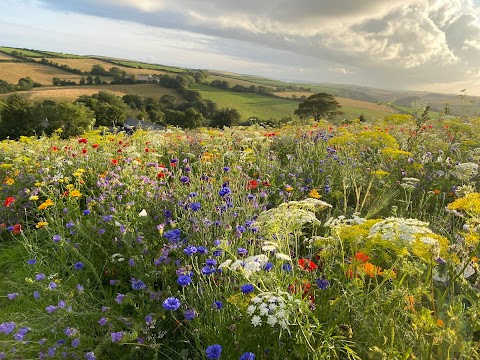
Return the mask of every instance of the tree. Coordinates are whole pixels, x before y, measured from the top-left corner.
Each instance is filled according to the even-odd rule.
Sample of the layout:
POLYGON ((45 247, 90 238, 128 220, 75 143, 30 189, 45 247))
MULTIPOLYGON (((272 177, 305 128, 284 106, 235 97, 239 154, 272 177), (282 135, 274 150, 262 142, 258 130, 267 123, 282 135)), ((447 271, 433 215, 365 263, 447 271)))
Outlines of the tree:
POLYGON ((210 126, 215 127, 223 128, 224 127, 229 127, 236 124, 240 121, 241 115, 236 109, 231 109, 227 108, 219 111, 217 113, 213 118, 211 122, 210 121, 210 126))
POLYGON ((17 139, 21 136, 32 136, 35 132, 35 123, 32 111, 32 103, 27 99, 22 97, 15 93, 9 96, 6 100, 0 115, 0 139, 4 139, 8 137, 11 139, 17 139))
POLYGON ((105 91, 100 91, 100 92, 91 96, 82 96, 78 98, 77 103, 81 103, 93 110, 95 112, 96 124, 97 126, 104 125, 102 126, 122 125, 127 115, 127 106, 121 98, 112 93, 105 91))
POLYGON ((325 93, 317 93, 306 98, 299 106, 297 110, 295 110, 295 114, 301 117, 306 117, 313 116, 315 120, 319 120, 323 118, 331 118, 337 115, 343 114, 340 104, 336 100, 332 95, 325 93))
POLYGON ((81 104, 74 104, 66 102, 57 103, 51 102, 44 102, 35 104, 33 111, 38 133, 42 131, 49 135, 53 133, 56 129, 62 128, 61 137, 66 138, 82 134, 90 128, 92 127, 95 121, 95 115, 92 110, 81 104))
POLYGON ((7 93, 12 92, 15 90, 15 86, 14 85, 7 82, 8 81, 0 80, 0 94, 4 94, 7 93))

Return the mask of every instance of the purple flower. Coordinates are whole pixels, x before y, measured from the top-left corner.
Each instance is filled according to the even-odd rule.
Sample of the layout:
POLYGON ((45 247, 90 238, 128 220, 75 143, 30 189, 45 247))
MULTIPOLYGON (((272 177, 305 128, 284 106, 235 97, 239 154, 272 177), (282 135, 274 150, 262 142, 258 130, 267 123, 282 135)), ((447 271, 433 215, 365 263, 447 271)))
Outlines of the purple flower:
POLYGON ((40 295, 38 291, 34 291, 33 295, 34 297, 34 299, 39 299, 40 297, 40 295))
POLYGON ((96 358, 94 354, 94 352, 87 352, 85 355, 85 359, 88 360, 96 360, 96 358))
POLYGON ((198 246, 197 248, 197 252, 200 254, 206 254, 208 253, 208 249, 206 247, 202 246, 198 246))
POLYGON ((205 263, 206 265, 211 266, 216 266, 217 264, 217 260, 212 258, 210 258, 206 260, 205 263))
POLYGON ((31 259, 27 261, 27 264, 30 265, 34 265, 38 262, 37 261, 36 259, 31 259))
POLYGON ((78 292, 81 293, 84 291, 84 287, 82 285, 78 284, 76 286, 78 292))
POLYGON ((146 315, 144 319, 147 325, 149 325, 153 324, 153 318, 151 314, 147 314, 149 315, 146 315))
POLYGON ((87 209, 83 211, 83 215, 88 215, 92 212, 88 209, 87 209))
POLYGON ((256 357, 254 353, 250 352, 246 352, 238 359, 241 360, 255 360, 256 357))
POLYGON ((49 287, 50 290, 52 290, 56 288, 57 286, 58 285, 54 282, 50 282, 48 287, 49 287))
POLYGON ((250 293, 254 291, 254 286, 251 284, 245 284, 241 286, 241 290, 243 294, 246 294, 250 293))
POLYGON ((111 335, 111 341, 114 342, 119 342, 121 341, 123 336, 123 332, 113 332, 109 334, 111 335))
POLYGON ((40 281, 45 279, 46 277, 46 275, 42 273, 38 273, 40 274, 36 274, 35 277, 36 281, 40 281))
POLYGON ((288 272, 292 271, 292 267, 290 263, 284 263, 282 267, 283 271, 288 272))
POLYGON ((135 266, 135 260, 132 258, 128 260, 128 265, 132 267, 135 266))
POLYGON ((180 179, 180 180, 183 184, 187 184, 191 182, 190 181, 189 177, 185 176, 181 176, 180 179))
POLYGON ((269 271, 273 268, 273 264, 271 262, 267 262, 264 266, 263 268, 265 271, 269 271))
POLYGON ((65 225, 67 229, 71 229, 71 228, 75 227, 75 224, 73 222, 69 222, 65 225))
POLYGON ((180 240, 181 232, 179 229, 172 229, 174 230, 169 230, 164 233, 163 236, 169 240, 171 243, 176 242, 180 240))
POLYGON ((109 222, 113 220, 113 215, 106 215, 102 217, 102 218, 104 222, 109 222))
POLYGON ((215 344, 208 347, 207 348, 205 352, 207 358, 210 359, 220 359, 222 350, 222 346, 218 344, 215 344))
POLYGON ((46 312, 50 314, 56 310, 57 310, 57 307, 52 305, 50 305, 45 308, 45 310, 48 311, 46 312))
POLYGON ((16 325, 14 322, 10 322, 8 323, 4 323, 0 324, 0 332, 2 332, 7 335, 14 331, 16 325))
POLYGON ((74 269, 77 270, 82 270, 84 268, 84 264, 81 262, 77 262, 76 264, 75 262, 74 269))
POLYGON ((74 335, 78 333, 78 330, 74 328, 72 328, 68 327, 64 329, 65 336, 66 334, 68 337, 72 337, 74 335))
POLYGON ((214 273, 215 273, 215 268, 213 267, 208 266, 204 266, 201 270, 201 273, 204 275, 210 275, 214 273))
POLYGON ((137 290, 141 290, 145 288, 146 287, 142 280, 138 279, 138 280, 133 278, 130 280, 132 284, 132 289, 137 290))
POLYGON ((78 347, 80 343, 80 339, 77 338, 77 339, 72 340, 71 345, 73 348, 77 348, 78 347))
POLYGON ((179 308, 181 304, 179 300, 177 298, 173 297, 168 297, 170 298, 165 299, 162 304, 165 310, 173 311, 178 309, 179 308))
POLYGON ((115 299, 115 300, 118 304, 122 303, 122 302, 126 295, 125 294, 117 293, 117 295, 115 299))
POLYGON ((196 319, 196 311, 193 309, 186 309, 183 314, 185 319, 189 321, 194 319, 195 317, 196 319))
POLYGON ((323 290, 327 289, 327 288, 329 285, 329 281, 325 279, 323 279, 319 278, 315 280, 316 282, 317 287, 323 290))
POLYGON ((52 238, 52 240, 56 243, 57 243, 61 240, 61 236, 57 234, 58 235, 54 235, 52 238))
POLYGON ((192 280, 190 276, 186 275, 183 275, 178 277, 177 282, 180 286, 184 287, 188 286, 191 282, 192 280))
POLYGON ((11 294, 7 294, 7 297, 9 300, 13 300, 20 294, 16 293, 9 293, 11 294))
POLYGON ((107 321, 107 318, 105 317, 101 317, 103 318, 99 319, 98 323, 101 327, 102 326, 106 325, 107 321))

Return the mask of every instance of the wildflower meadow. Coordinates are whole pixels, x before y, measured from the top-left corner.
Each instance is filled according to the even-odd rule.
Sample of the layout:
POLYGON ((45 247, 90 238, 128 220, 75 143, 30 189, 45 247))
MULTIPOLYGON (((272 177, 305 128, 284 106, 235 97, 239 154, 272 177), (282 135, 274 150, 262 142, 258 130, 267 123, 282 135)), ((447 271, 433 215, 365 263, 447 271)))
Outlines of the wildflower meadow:
POLYGON ((64 141, 58 133, 46 138, 23 137, 18 141, 0 142, 0 359, 304 359, 480 359, 479 245, 480 207, 479 178, 480 150, 480 119, 443 118, 432 121, 405 115, 392 115, 374 123, 354 122, 345 126, 321 122, 286 125, 280 128, 244 127, 183 131, 174 127, 161 131, 137 131, 131 135, 93 131, 64 141))

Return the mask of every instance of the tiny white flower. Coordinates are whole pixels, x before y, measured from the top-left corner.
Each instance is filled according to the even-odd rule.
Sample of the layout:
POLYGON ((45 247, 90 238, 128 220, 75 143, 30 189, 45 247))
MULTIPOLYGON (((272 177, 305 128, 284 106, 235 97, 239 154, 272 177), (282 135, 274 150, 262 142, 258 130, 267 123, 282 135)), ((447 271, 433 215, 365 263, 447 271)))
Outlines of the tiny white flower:
POLYGON ((292 260, 290 256, 286 254, 281 253, 277 253, 276 255, 275 253, 276 258, 281 259, 279 260, 290 261, 292 260))
POLYGON ((232 261, 233 260, 229 259, 227 260, 221 264, 220 264, 218 268, 220 269, 223 268, 228 268, 229 266, 232 262, 232 261))
POLYGON ((253 316, 251 322, 254 327, 256 327, 262 324, 262 321, 260 317, 256 315, 257 316, 253 316))
POLYGON ((252 302, 256 304, 261 303, 262 301, 262 299, 257 296, 253 298, 252 297, 251 302, 252 302))
POLYGON ((278 322, 276 317, 272 315, 269 315, 267 318, 267 324, 273 327, 278 322))
POLYGON ((265 316, 268 315, 269 311, 268 307, 260 307, 260 314, 261 316, 265 316))
POLYGON ((254 305, 250 305, 249 307, 248 305, 247 312, 249 315, 253 315, 254 311, 255 313, 256 307, 254 305))
POLYGON ((237 260, 231 264, 230 268, 232 271, 236 271, 238 268, 243 267, 244 264, 242 260, 237 260))

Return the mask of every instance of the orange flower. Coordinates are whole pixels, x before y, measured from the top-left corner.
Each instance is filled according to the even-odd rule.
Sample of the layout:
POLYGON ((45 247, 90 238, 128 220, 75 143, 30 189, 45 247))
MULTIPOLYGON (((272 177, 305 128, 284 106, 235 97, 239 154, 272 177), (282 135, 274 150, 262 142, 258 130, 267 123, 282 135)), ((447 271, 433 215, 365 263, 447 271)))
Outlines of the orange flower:
POLYGON ((47 199, 47 200, 38 206, 39 211, 40 210, 43 210, 49 207, 54 205, 53 201, 51 199, 47 199))
POLYGON ((439 319, 438 318, 436 322, 439 327, 444 327, 445 325, 443 320, 439 319))
POLYGON ((257 188, 258 184, 258 182, 254 179, 252 179, 248 181, 247 186, 246 186, 248 190, 253 190, 257 188))
POLYGON ((382 268, 381 268, 370 263, 371 262, 367 262, 363 264, 363 269, 365 272, 365 273, 371 277, 373 277, 377 275, 383 275, 382 268))
POLYGON ((406 301, 406 307, 405 305, 404 310, 412 310, 410 311, 415 312, 415 300, 413 295, 407 295, 405 299, 406 301))

